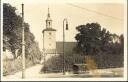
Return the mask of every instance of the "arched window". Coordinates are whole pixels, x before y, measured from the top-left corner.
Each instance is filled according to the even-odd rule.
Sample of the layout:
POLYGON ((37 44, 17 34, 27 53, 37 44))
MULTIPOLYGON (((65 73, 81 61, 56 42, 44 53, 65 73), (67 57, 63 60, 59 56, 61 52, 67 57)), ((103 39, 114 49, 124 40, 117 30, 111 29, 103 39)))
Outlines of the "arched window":
POLYGON ((50 22, 48 22, 48 23, 50 27, 50 22))

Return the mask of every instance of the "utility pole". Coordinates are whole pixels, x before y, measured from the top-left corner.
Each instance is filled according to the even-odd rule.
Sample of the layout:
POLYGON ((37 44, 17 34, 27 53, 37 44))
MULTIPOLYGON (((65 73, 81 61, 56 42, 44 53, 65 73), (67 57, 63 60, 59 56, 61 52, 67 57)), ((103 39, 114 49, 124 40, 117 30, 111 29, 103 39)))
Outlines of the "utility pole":
POLYGON ((64 45, 65 41, 65 32, 64 25, 65 27, 64 23, 66 20, 66 30, 68 30, 68 23, 67 19, 64 19, 63 22, 63 75, 65 75, 65 68, 66 70, 65 65, 65 43, 64 45))
POLYGON ((25 78, 25 47, 24 34, 24 4, 22 4, 22 78, 25 78))

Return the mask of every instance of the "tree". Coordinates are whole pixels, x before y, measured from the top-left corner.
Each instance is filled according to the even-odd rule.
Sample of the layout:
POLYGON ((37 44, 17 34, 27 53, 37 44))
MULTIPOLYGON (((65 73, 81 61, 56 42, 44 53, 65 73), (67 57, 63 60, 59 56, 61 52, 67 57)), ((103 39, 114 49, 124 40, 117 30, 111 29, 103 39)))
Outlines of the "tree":
POLYGON ((117 34, 113 34, 108 31, 104 28, 101 29, 101 26, 97 23, 88 23, 85 25, 80 25, 76 27, 76 29, 78 32, 78 34, 76 34, 75 39, 77 40, 77 44, 75 48, 74 49, 75 52, 81 55, 87 56, 84 58, 87 58, 86 61, 87 64, 87 60, 91 57, 93 57, 94 58, 96 62, 99 67, 111 67, 112 65, 115 66, 122 66, 123 58, 122 53, 123 55, 124 39, 123 35, 118 36, 117 34), (106 63, 107 61, 107 65, 106 63), (113 59, 114 58, 116 59, 113 59))
MULTIPOLYGON (((77 44, 75 50, 78 54, 84 55, 86 60, 85 62, 88 64, 91 64, 87 62, 90 61, 97 63, 90 57, 96 56, 95 57, 97 56, 95 55, 101 54, 102 51, 107 51, 108 48, 105 48, 109 46, 108 43, 109 45, 109 41, 111 41, 111 37, 110 37, 111 35, 108 30, 107 32, 106 29, 103 28, 102 30, 100 24, 96 23, 88 23, 85 25, 80 25, 77 27, 76 28, 79 33, 77 35, 76 33, 75 39, 77 40, 77 44)), ((99 56, 100 61, 102 61, 100 57, 99 56)), ((96 68, 96 63, 94 67, 96 68)), ((89 66, 91 65, 87 65, 87 67, 89 66)), ((91 70, 90 68, 89 70, 91 70)))
MULTIPOLYGON (((3 6, 3 46, 4 50, 6 48, 10 49, 14 56, 15 57, 16 57, 15 54, 15 50, 18 49, 19 49, 19 55, 18 53, 19 57, 21 55, 22 43, 21 45, 22 41, 22 18, 21 16, 16 14, 16 8, 11 6, 10 4, 4 3, 3 6)), ((35 38, 33 34, 31 32, 29 28, 30 27, 28 23, 24 22, 25 32, 25 54, 27 59, 31 59, 33 61, 37 59, 40 59, 41 53, 39 49, 39 45, 38 44, 35 40, 35 38)))
MULTIPOLYGON (((3 75, 11 74, 16 72, 22 70, 21 67, 22 69, 22 64, 21 60, 22 60, 21 54, 22 46, 22 18, 21 16, 16 14, 16 8, 7 3, 4 3, 3 6, 3 50, 5 51, 6 49, 10 50, 13 54, 14 58, 13 60, 9 60, 3 61, 3 75), (18 48, 18 52, 17 53, 16 51, 18 48), (15 51, 16 53, 15 55, 15 51)), ((35 36, 34 38, 33 32, 32 34, 29 28, 30 28, 30 27, 28 23, 24 22, 25 32, 25 53, 26 63, 26 67, 29 67, 37 63, 38 63, 38 62, 41 58, 41 53, 39 47, 38 42, 35 41, 35 36)))
POLYGON ((100 44, 101 42, 100 47, 101 45, 100 50, 101 52, 105 52, 109 51, 110 43, 112 40, 111 36, 113 35, 109 33, 111 32, 108 31, 104 28, 103 28, 100 33, 100 44))
MULTIPOLYGON (((101 35, 104 36, 105 30, 105 28, 102 32, 101 30, 101 26, 97 23, 88 23, 85 25, 81 25, 77 27, 76 28, 79 33, 77 35, 76 33, 75 39, 77 40, 77 44, 75 50, 76 52, 80 54, 85 56, 86 61, 85 61, 87 64, 87 68, 90 68, 90 69, 87 70, 93 70, 88 66, 91 66, 92 65, 92 63, 87 62, 90 61, 94 62, 93 58, 92 60, 90 56, 93 56, 98 54, 100 50, 101 46, 100 47, 101 43, 101 39, 105 37, 101 37, 101 35), (89 65, 90 63, 91 65, 89 65)), ((93 68, 97 68, 96 67, 96 63, 93 64, 93 65, 95 65, 93 68)))
POLYGON ((121 53, 124 53, 124 37, 122 33, 119 38, 120 39, 121 49, 121 53))
POLYGON ((16 12, 16 8, 11 6, 12 5, 7 4, 3 4, 3 43, 6 43, 4 42, 8 43, 3 45, 6 45, 3 47, 7 47, 7 45, 9 49, 10 48, 13 53, 15 51, 12 51, 16 48, 20 48, 19 42, 20 44, 21 42, 21 32, 19 32, 23 29, 21 28, 20 28, 22 24, 22 18, 18 15, 16 15, 15 10, 16 12), (6 42, 6 38, 8 38, 8 39, 6 42))
POLYGON ((101 37, 100 36, 101 30, 101 26, 97 23, 89 23, 85 25, 81 25, 77 27, 76 28, 79 33, 75 36, 75 38, 77 41, 77 45, 75 49, 77 53, 79 53, 83 55, 93 55, 97 54, 100 49, 100 41, 101 37))

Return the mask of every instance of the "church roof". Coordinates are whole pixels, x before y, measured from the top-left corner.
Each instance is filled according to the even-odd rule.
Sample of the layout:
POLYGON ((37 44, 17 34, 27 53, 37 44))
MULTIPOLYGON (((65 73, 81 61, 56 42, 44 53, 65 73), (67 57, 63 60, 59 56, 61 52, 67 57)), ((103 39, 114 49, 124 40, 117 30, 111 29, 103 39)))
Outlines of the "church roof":
MULTIPOLYGON (((65 42, 65 54, 72 54, 73 52, 73 48, 76 46, 76 42, 65 42)), ((63 51, 63 42, 56 42, 57 53, 62 53, 63 51)))
POLYGON ((56 31, 56 29, 51 28, 47 28, 43 30, 43 32, 46 31, 56 31))

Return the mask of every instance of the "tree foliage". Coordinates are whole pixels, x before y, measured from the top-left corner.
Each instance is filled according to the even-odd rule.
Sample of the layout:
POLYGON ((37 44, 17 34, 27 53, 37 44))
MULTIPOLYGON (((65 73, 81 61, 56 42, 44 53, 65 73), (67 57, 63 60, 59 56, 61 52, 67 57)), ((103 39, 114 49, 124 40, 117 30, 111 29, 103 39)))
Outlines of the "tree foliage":
MULTIPOLYGON (((10 4, 4 3, 3 6, 3 47, 4 49, 8 49, 12 51, 10 52, 13 52, 14 57, 15 55, 15 50, 18 49, 19 49, 19 55, 18 53, 19 57, 21 55, 22 41, 22 18, 21 16, 16 14, 16 10, 17 10, 16 8, 11 6, 10 4)), ((41 55, 41 53, 39 49, 38 43, 35 41, 35 37, 34 36, 31 32, 29 28, 30 27, 28 23, 24 22, 25 32, 25 49, 26 53, 25 51, 26 58, 31 59, 32 59, 33 62, 35 58, 36 59, 40 59, 41 55)))
POLYGON ((96 55, 102 52, 104 53, 111 54, 120 54, 122 49, 120 48, 123 48, 123 35, 119 36, 115 34, 113 34, 108 31, 104 28, 101 29, 101 28, 100 24, 96 23, 88 23, 85 25, 80 25, 76 27, 76 29, 78 32, 78 34, 76 34, 75 39, 77 40, 77 44, 74 50, 78 53, 84 55, 96 55), (119 39, 119 43, 118 41, 119 39))

